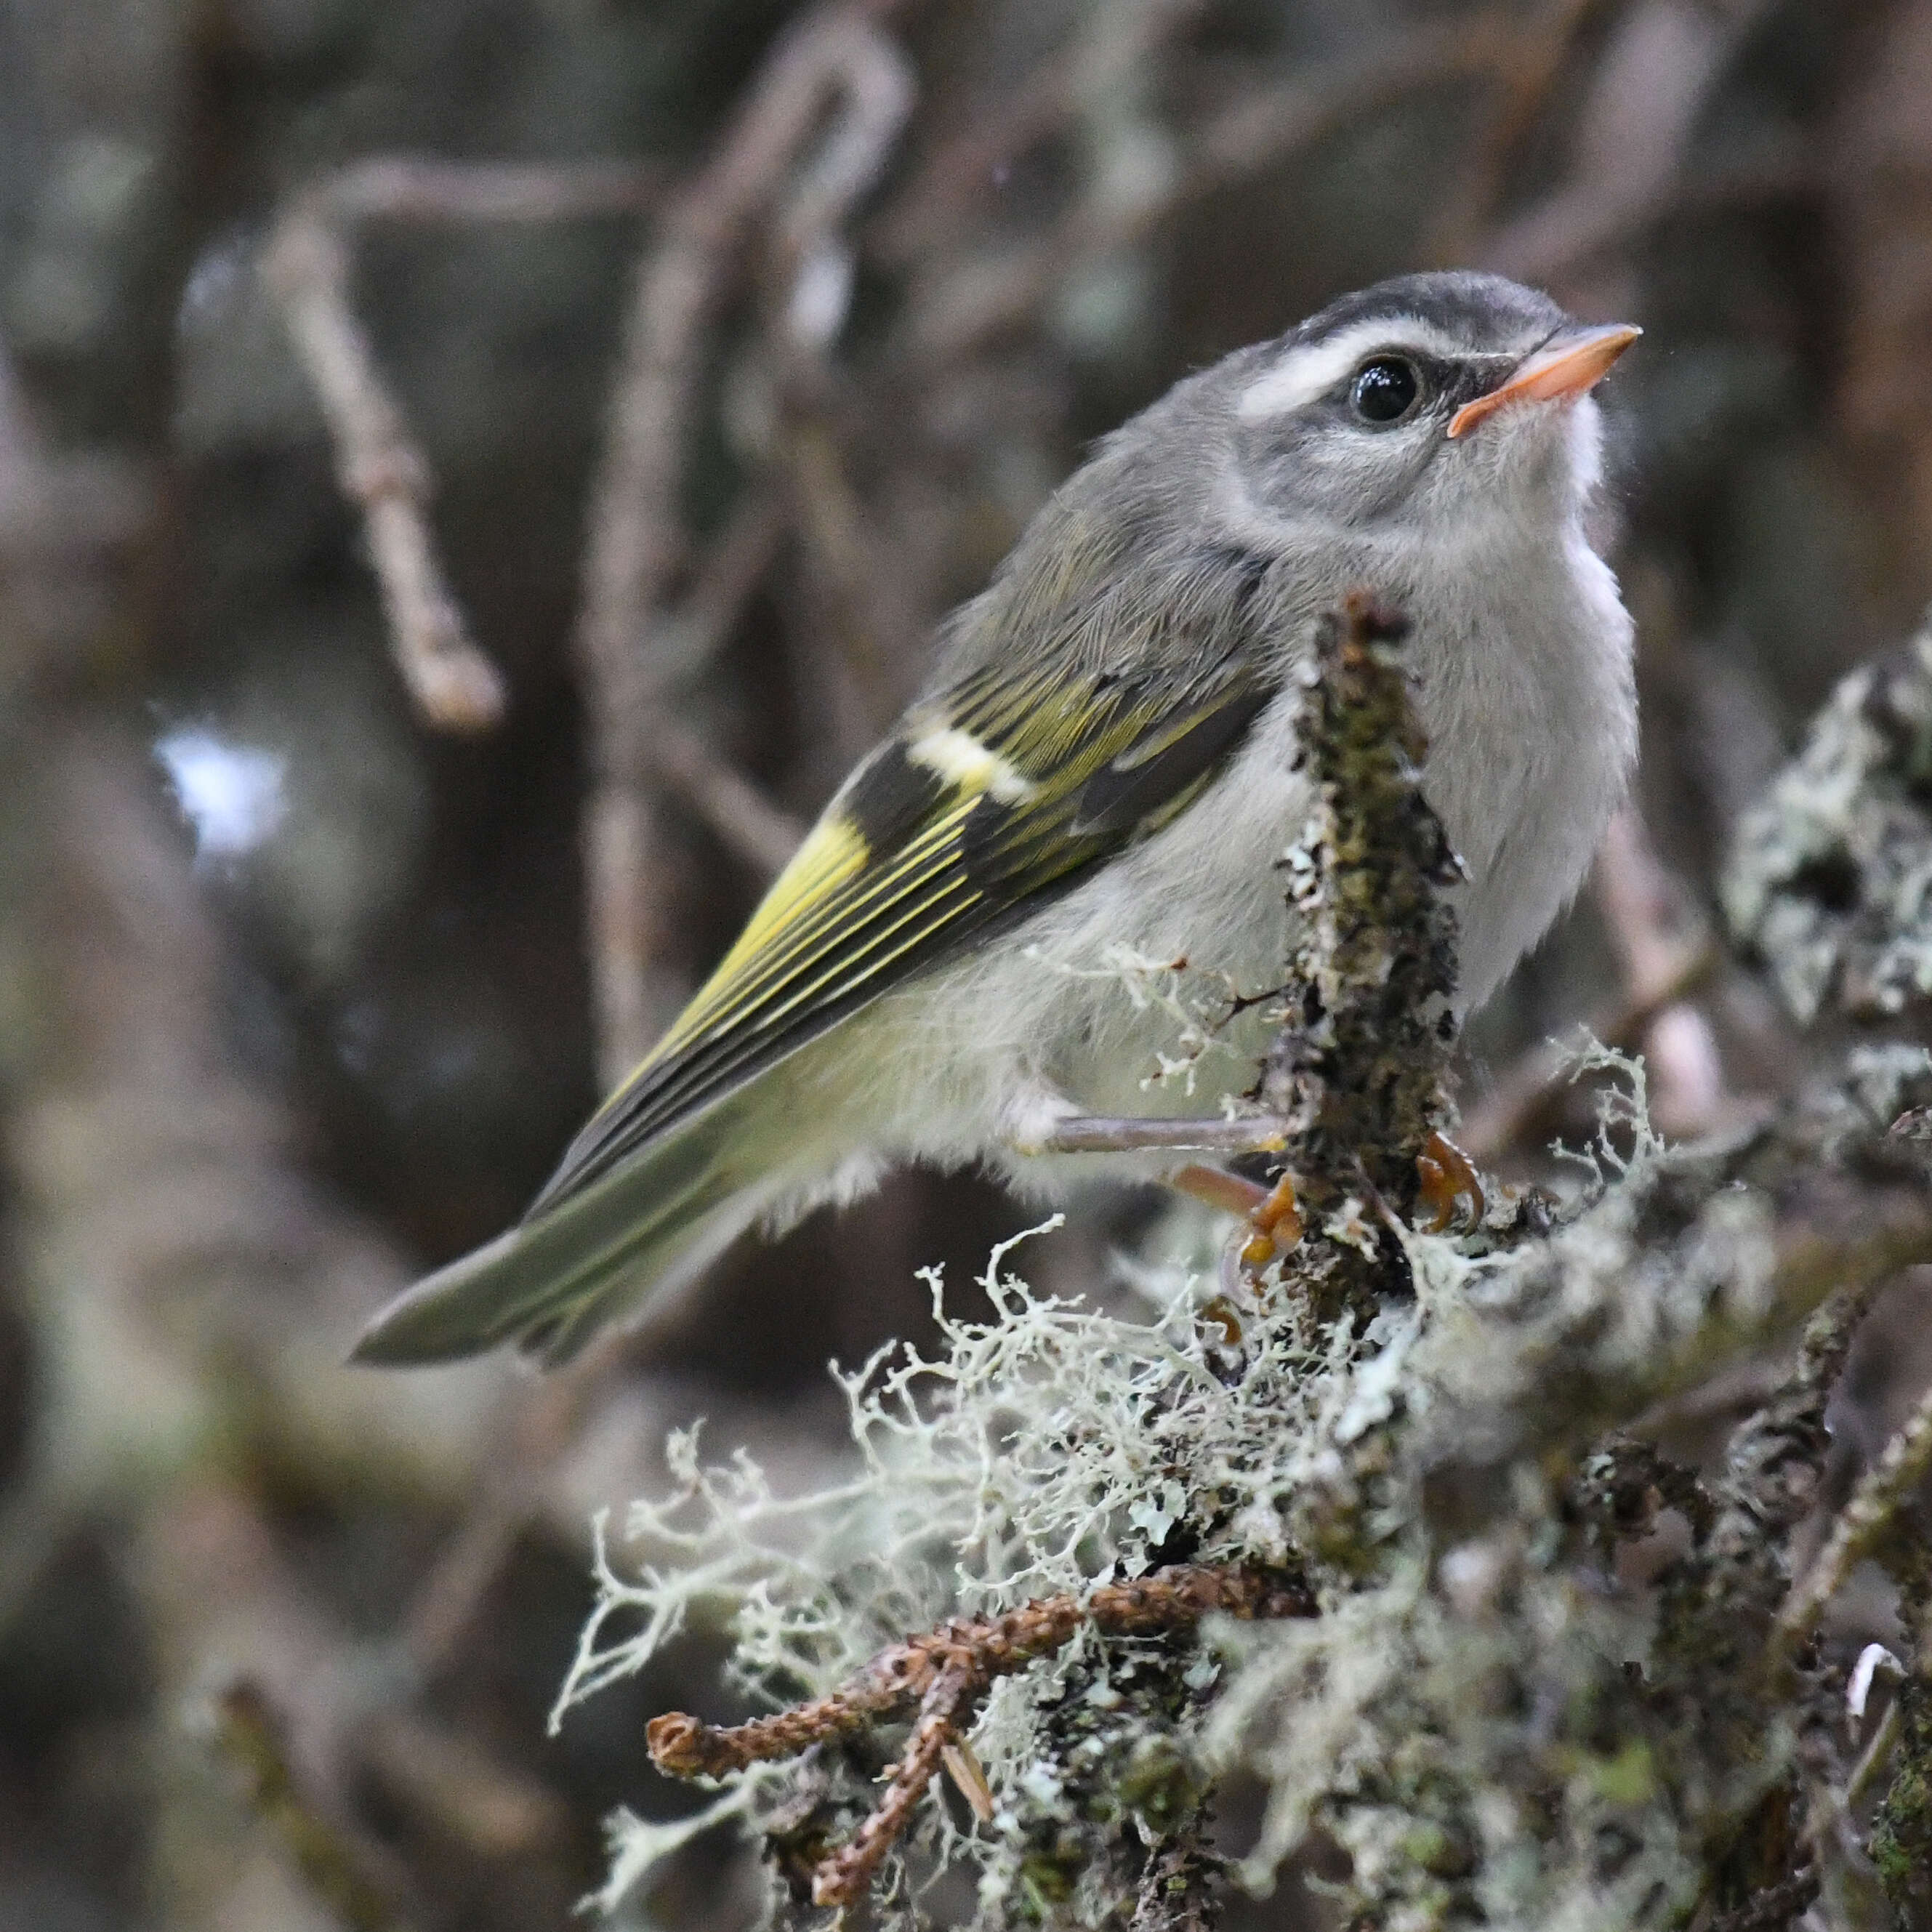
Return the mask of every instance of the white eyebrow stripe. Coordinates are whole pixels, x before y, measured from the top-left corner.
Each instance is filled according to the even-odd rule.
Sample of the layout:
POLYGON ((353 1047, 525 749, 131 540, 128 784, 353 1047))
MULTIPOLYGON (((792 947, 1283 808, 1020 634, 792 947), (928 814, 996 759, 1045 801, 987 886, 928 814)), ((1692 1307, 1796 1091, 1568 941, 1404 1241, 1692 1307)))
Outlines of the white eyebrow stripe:
POLYGON ((1292 348, 1247 388, 1237 403, 1237 415, 1244 421, 1260 420, 1290 412, 1316 399, 1351 372, 1366 352, 1379 349, 1407 349, 1424 354, 1446 357, 1463 351, 1465 348, 1417 316, 1365 319, 1324 341, 1292 348))

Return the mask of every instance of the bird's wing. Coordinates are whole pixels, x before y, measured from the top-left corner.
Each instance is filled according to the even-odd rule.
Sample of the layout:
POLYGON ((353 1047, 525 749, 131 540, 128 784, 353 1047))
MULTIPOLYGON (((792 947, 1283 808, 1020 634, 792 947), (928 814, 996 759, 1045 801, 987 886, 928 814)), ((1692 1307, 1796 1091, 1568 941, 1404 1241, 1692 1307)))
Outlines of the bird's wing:
POLYGON ((536 1216, 580 1191, 668 1128, 704 1109, 836 1022, 992 927, 1021 916, 1184 807, 1222 765, 1273 692, 1250 664, 1232 655, 1179 694, 1150 681, 1096 674, 1066 682, 1034 670, 984 669, 913 710, 897 734, 854 772, 754 914, 742 935, 652 1053, 586 1126, 530 1212, 536 1216))

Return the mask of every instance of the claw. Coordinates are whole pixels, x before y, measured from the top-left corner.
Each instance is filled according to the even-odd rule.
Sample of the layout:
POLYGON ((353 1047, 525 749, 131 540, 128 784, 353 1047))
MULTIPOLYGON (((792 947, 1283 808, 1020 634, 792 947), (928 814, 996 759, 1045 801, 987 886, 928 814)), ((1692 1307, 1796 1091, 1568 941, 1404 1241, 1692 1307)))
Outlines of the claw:
POLYGON ((1216 1294, 1202 1306, 1198 1312, 1200 1320, 1218 1330, 1220 1346, 1229 1350, 1239 1348, 1244 1337, 1241 1318, 1233 1302, 1225 1294, 1216 1294))
POLYGON ((1241 1250, 1240 1261, 1252 1272, 1258 1272, 1278 1256, 1294 1247, 1302 1238, 1304 1230, 1292 1175, 1284 1172, 1270 1190, 1249 1210, 1247 1219, 1253 1232, 1241 1250))
POLYGON ((1240 1261, 1250 1274, 1257 1274, 1280 1254, 1293 1248, 1301 1240, 1304 1230, 1292 1177, 1285 1172, 1270 1189, 1222 1169, 1193 1163, 1170 1177, 1169 1184, 1213 1205, 1245 1216, 1252 1232, 1240 1250, 1240 1261))
POLYGON ((1436 1234, 1446 1232, 1457 1220, 1459 1205, 1466 1198, 1470 1204, 1469 1226, 1480 1224, 1486 1211, 1486 1199, 1478 1172, 1466 1153, 1438 1132, 1432 1132, 1416 1160, 1421 1205, 1434 1210, 1426 1231, 1436 1234))

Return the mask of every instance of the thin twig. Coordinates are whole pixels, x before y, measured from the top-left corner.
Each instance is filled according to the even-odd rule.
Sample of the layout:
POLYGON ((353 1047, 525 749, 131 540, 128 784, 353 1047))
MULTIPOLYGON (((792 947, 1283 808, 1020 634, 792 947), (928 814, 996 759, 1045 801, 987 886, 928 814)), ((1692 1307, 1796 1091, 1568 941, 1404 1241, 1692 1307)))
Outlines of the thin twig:
POLYGON ((242 1678, 228 1684, 214 1700, 214 1738, 224 1754, 237 1766, 248 1780, 250 1802, 257 1815, 278 1836, 309 1886, 352 1932, 406 1932, 408 1921, 364 1868, 364 1862, 296 1773, 288 1750, 285 1722, 260 1682, 242 1678))
POLYGON ((345 494, 361 508, 397 667, 424 720, 437 728, 473 733, 500 720, 507 696, 500 674, 470 638, 460 610, 446 583, 428 523, 430 474, 377 367, 370 344, 349 302, 349 250, 337 226, 313 197, 299 200, 282 218, 264 258, 264 274, 281 302, 296 352, 312 384, 334 444, 338 480, 345 494))
POLYGON ((652 632, 647 668, 652 698, 668 700, 700 676, 728 641, 743 610, 777 556, 790 528, 790 509, 783 490, 757 484, 746 490, 697 566, 688 590, 652 632))
POLYGON ((1204 10, 1205 0, 1144 0, 1137 7, 1096 6, 1090 9, 1087 28, 1067 46, 1035 64, 1014 88, 976 103, 957 133, 936 145, 908 185, 871 226, 865 239, 881 261, 900 264, 950 243, 957 224, 996 182, 999 170, 1072 120, 1083 100, 1104 93, 1151 58, 1204 10))
POLYGON ((1315 1599, 1299 1579, 1248 1567, 1172 1565, 1136 1582, 1097 1585, 1084 1600, 1069 1594, 1039 1600, 1002 1616, 955 1621, 884 1650, 840 1690, 777 1715, 728 1728, 712 1727, 685 1713, 664 1713, 650 1721, 646 1740, 654 1763, 674 1777, 722 1776, 757 1763, 793 1756, 817 1744, 918 1711, 918 1724, 878 1805, 849 1843, 822 1860, 814 1876, 814 1901, 823 1906, 854 1903, 910 1816, 913 1807, 992 1682, 1060 1648, 1083 1626, 1112 1635, 1147 1635, 1190 1628, 1211 1612, 1250 1620, 1315 1615, 1315 1599))
POLYGON ((976 1688, 976 1673, 970 1659, 962 1655, 941 1669, 922 1700, 919 1717, 904 1750, 891 1772, 883 1796, 846 1844, 820 1862, 813 1876, 812 1901, 820 1906, 843 1906, 856 1902, 904 1827, 940 1762, 976 1688))
POLYGON ((674 718, 663 716, 653 725, 653 766, 734 854, 764 878, 773 876, 783 868, 805 837, 806 826, 772 802, 749 779, 713 754, 698 734, 674 718))
POLYGON ((397 665, 422 716, 434 728, 468 732, 485 729, 500 719, 507 698, 500 676, 472 640, 445 578, 429 524, 431 475, 350 304, 349 229, 359 219, 534 222, 642 212, 657 196, 662 171, 647 163, 475 163, 394 156, 368 158, 318 182, 295 200, 278 225, 263 259, 266 278, 281 302, 296 352, 315 392, 336 450, 338 476, 345 494, 361 508, 397 665))
POLYGON ((603 455, 595 480, 575 648, 588 698, 593 785, 585 820, 593 986, 602 1068, 612 1081, 638 1058, 668 1016, 676 995, 662 964, 667 947, 646 700, 655 684, 646 653, 686 541, 680 503, 683 453, 693 420, 705 344, 738 256, 759 215, 771 205, 832 96, 865 91, 880 53, 872 4, 822 6, 782 36, 711 160, 670 201, 656 242, 641 260, 629 307, 603 455))
POLYGON ((1084 266, 1137 244, 1216 190, 1280 165, 1374 111, 1417 91, 1487 75, 1508 58, 1521 28, 1515 8, 1491 8, 1451 20, 1427 22, 1394 36, 1375 54, 1303 80, 1264 88, 1217 113, 1194 133, 1172 177, 1156 192, 1115 201, 1082 200, 1045 238, 937 282, 907 327, 904 358, 912 370, 959 360, 1032 320, 1084 266))
POLYGON ((1932 1389, 1928 1389, 1857 1486, 1838 1516, 1825 1545, 1779 1613, 1779 1630, 1789 1639, 1809 1631, 1857 1563, 1870 1551, 1907 1503, 1932 1460, 1932 1389))
POLYGON ((776 452, 789 477, 792 518, 810 560, 821 568, 842 608, 830 631, 867 698, 866 724, 878 729, 898 705, 892 667, 919 624, 907 621, 898 590, 900 573, 888 567, 868 533, 868 519, 849 480, 826 399, 833 386, 826 354, 847 321, 854 280, 856 254, 844 230, 858 202, 881 172, 909 116, 915 90, 910 68, 883 35, 871 34, 861 41, 833 132, 785 196, 776 217, 765 333, 785 417, 776 452))
POLYGON ((332 212, 349 220, 373 219, 420 223, 479 221, 538 224, 605 215, 629 215, 647 212, 662 196, 664 170, 656 163, 637 161, 523 162, 452 161, 426 156, 374 156, 351 164, 318 184, 315 192, 332 212))

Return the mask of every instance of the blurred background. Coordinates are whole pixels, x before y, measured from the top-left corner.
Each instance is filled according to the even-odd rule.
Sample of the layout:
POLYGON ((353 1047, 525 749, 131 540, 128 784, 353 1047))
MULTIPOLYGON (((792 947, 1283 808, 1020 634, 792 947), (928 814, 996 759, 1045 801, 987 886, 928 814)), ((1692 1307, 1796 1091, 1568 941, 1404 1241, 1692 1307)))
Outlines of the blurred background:
MULTIPOLYGON (((1713 944, 1711 883, 1727 831, 1842 672, 1908 635, 1932 583, 1932 0, 929 0, 809 8, 754 0, 0 0, 0 1930, 560 1928, 602 1873, 602 1816, 688 1804, 646 1767, 643 1720, 667 1703, 724 1715, 716 1638, 694 1633, 682 1666, 544 1726, 590 1598, 589 1520, 662 1479, 664 1431, 703 1415, 713 1451, 748 1443, 784 1484, 832 1467, 844 1432, 824 1365, 930 1329, 916 1268, 943 1264, 962 1308, 989 1245, 1028 1217, 982 1182, 920 1175, 726 1264, 689 1308, 542 1382, 500 1362, 404 1376, 344 1369, 345 1347, 386 1295, 518 1214, 584 1113, 726 944, 793 838, 921 680, 934 620, 978 585, 1086 442, 1190 370, 1375 278, 1431 264, 1493 266, 1648 333, 1609 386, 1612 471, 1602 524, 1640 626, 1641 792, 1577 908, 1473 1030, 1462 1078, 1466 1138, 1486 1160, 1526 1171, 1567 1116, 1541 1042, 1580 1020, 1647 1052, 1661 1124, 1688 1135, 1740 1118, 1799 1074, 1806 1050, 1762 987, 1713 944)), ((1846 1467, 1932 1374, 1922 1301, 1905 1300, 1867 1337, 1840 1431, 1846 1467)), ((634 1908, 639 1923, 724 1928, 756 1916, 756 1868, 700 1844, 634 1908)), ((1149 1203, 1099 1203, 1034 1264, 1042 1285, 1093 1288, 1149 1203)))

